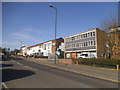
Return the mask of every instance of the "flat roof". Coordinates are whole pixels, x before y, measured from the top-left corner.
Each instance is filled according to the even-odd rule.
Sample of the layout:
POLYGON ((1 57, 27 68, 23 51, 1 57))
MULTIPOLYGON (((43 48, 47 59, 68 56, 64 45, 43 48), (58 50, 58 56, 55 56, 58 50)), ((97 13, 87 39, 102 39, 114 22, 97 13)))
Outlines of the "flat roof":
POLYGON ((64 38, 72 36, 83 33, 90 31, 97 30, 101 30, 98 28, 90 28, 92 29, 87 29, 89 30, 85 31, 78 33, 66 36, 64 38))

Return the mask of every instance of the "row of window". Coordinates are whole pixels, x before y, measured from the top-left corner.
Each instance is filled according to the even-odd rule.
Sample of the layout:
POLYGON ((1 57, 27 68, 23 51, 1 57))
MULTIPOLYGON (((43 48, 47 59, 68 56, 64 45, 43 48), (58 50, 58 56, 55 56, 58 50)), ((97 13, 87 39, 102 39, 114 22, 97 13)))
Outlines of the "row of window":
POLYGON ((93 40, 89 40, 91 41, 86 41, 78 43, 72 44, 70 44, 66 45, 66 48, 75 48, 82 47, 95 46, 96 44, 97 43, 93 40))
POLYGON ((48 44, 43 44, 39 46, 39 48, 43 48, 45 51, 47 46, 48 48, 48 50, 51 45, 51 43, 46 43, 48 44))
POLYGON ((82 34, 71 37, 65 39, 66 42, 77 40, 87 38, 96 36, 95 35, 95 31, 91 32, 89 32, 82 34))

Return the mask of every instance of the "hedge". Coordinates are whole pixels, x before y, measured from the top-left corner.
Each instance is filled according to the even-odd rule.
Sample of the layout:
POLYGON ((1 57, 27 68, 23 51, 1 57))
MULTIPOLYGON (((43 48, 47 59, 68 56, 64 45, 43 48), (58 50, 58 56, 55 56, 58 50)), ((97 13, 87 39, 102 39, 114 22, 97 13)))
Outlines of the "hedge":
POLYGON ((120 64, 120 60, 116 59, 110 59, 96 58, 88 58, 90 59, 86 58, 82 58, 80 59, 75 59, 77 60, 74 59, 73 61, 78 61, 80 65, 81 64, 89 65, 94 66, 92 65, 96 66, 101 67, 116 68, 117 63, 119 66, 120 64))

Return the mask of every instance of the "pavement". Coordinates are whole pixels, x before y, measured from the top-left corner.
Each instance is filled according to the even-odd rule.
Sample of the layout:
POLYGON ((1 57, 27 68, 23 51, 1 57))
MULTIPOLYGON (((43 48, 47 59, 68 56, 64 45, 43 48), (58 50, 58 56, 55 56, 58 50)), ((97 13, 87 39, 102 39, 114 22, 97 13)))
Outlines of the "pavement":
MULTIPOLYGON (((41 64, 55 68, 56 68, 72 72, 80 74, 89 76, 102 79, 111 81, 116 82, 120 82, 118 79, 118 73, 119 71, 115 69, 111 69, 101 68, 91 66, 83 65, 76 65, 66 64, 58 62, 57 61, 55 65, 54 61, 43 60, 38 58, 27 58, 26 60, 41 64)), ((24 57, 20 57, 18 58, 22 58, 24 57)))
POLYGON ((89 90, 89 88, 114 88, 118 88, 118 83, 113 81, 102 79, 95 77, 78 73, 73 71, 74 70, 70 71, 59 68, 57 68, 57 66, 66 67, 64 68, 69 67, 69 69, 74 67, 74 69, 79 66, 71 65, 67 65, 60 63, 58 65, 58 63, 54 65, 54 64, 55 63, 41 60, 36 61, 38 60, 36 59, 26 59, 28 60, 21 58, 14 57, 8 60, 2 61, 2 76, 3 74, 2 81, 2 85, 6 88, 88 88, 88 89, 89 90), (47 63, 46 65, 44 64, 47 63))

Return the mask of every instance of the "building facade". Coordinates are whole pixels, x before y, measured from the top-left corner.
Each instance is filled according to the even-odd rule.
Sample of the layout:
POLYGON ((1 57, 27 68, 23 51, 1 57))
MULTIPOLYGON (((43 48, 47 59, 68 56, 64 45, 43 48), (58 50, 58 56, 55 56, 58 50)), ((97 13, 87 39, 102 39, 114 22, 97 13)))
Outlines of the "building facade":
POLYGON ((41 56, 49 56, 47 55, 55 53, 55 49, 57 47, 58 50, 59 48, 60 45, 62 45, 60 44, 64 42, 64 39, 63 38, 59 38, 57 39, 56 40, 56 47, 55 46, 55 40, 51 40, 38 44, 30 46, 27 48, 27 53, 29 56, 34 54, 37 53, 41 54, 41 56))
POLYGON ((24 44, 21 48, 21 54, 20 55, 26 56, 27 54, 27 48, 30 46, 24 46, 24 44))
POLYGON ((80 58, 80 56, 85 55, 86 58, 100 58, 104 56, 104 52, 105 40, 105 32, 97 28, 92 28, 94 29, 90 29, 87 31, 83 32, 72 35, 67 36, 64 38, 65 50, 65 58, 80 58))

